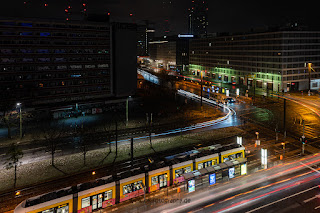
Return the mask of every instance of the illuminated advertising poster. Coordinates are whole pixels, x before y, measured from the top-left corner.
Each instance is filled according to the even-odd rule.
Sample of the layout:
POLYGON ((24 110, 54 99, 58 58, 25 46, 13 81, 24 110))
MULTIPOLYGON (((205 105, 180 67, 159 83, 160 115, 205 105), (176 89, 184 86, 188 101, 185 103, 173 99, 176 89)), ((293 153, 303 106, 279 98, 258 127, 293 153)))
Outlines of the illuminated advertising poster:
POLYGON ((230 179, 235 177, 235 169, 236 168, 232 167, 230 168, 229 169, 229 177, 230 179))
POLYGON ((242 164, 241 167, 241 175, 246 175, 247 173, 247 165, 246 164, 242 164))
POLYGON ((214 173, 212 174, 210 174, 209 177, 209 183, 210 185, 214 185, 216 182, 216 174, 214 173))
POLYGON ((190 192, 194 192, 195 190, 195 180, 189 180, 188 183, 188 190, 189 194, 190 192))

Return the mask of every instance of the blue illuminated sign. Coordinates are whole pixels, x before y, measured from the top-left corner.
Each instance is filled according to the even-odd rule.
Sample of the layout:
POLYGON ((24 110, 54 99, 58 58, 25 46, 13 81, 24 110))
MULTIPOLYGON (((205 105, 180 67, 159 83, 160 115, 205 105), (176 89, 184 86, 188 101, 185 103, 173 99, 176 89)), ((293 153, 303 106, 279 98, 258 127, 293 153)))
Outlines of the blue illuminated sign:
POLYGON ((209 183, 210 185, 214 185, 216 182, 216 174, 214 173, 212 174, 210 174, 209 177, 209 183))

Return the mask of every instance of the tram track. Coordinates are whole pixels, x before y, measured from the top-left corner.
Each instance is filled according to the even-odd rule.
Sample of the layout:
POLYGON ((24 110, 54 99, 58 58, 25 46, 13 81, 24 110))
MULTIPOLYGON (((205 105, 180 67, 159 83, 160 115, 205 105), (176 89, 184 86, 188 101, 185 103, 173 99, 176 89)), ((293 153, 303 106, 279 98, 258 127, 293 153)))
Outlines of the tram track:
MULTIPOLYGON (((0 209, 2 212, 11 211, 16 205, 30 197, 38 196, 38 195, 53 191, 70 186, 74 186, 77 184, 83 183, 107 176, 111 174, 116 174, 122 171, 115 170, 115 165, 110 165, 94 169, 95 175, 90 172, 91 170, 80 172, 76 174, 72 174, 64 177, 39 183, 25 187, 21 188, 13 189, 7 191, 0 194, 0 209), (17 191, 19 191, 19 195, 15 196, 17 191)), ((148 158, 144 157, 135 158, 133 163, 130 161, 128 161, 117 163, 116 168, 121 168, 124 172, 130 165, 134 165, 132 168, 138 168, 142 166, 148 165, 148 158)), ((202 128, 207 126, 211 126, 221 122, 225 120, 235 113, 235 111, 228 108, 229 113, 222 118, 219 118, 217 123, 213 120, 204 122, 188 127, 184 127, 184 131, 189 131, 195 129, 202 128)), ((217 104, 209 99, 207 101, 206 98, 204 102, 211 106, 219 106, 225 108, 225 106, 217 104)), ((161 153, 154 153, 154 159, 158 159, 161 155, 158 155, 161 153)), ((199 97, 194 96, 193 99, 199 101, 199 97)), ((162 154, 168 155, 170 152, 166 151, 162 154)), ((181 149, 178 150, 181 152, 181 149)))

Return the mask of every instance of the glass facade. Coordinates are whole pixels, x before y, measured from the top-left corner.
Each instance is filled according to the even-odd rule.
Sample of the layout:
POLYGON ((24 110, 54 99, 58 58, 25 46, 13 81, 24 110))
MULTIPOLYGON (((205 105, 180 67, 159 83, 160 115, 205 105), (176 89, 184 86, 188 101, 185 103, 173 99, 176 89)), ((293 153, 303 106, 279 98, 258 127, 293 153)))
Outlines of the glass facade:
POLYGON ((42 23, 32 23, 25 32, 25 26, 21 25, 22 21, 15 21, 10 25, 5 24, 6 22, 0 20, 0 91, 9 91, 17 99, 33 105, 59 102, 83 100, 94 98, 111 97, 111 79, 110 68, 111 60, 110 47, 111 43, 110 28, 109 24, 101 24, 93 22, 73 23, 46 22, 42 23), (90 31, 86 30, 90 27, 90 31))
MULTIPOLYGON (((206 71, 206 77, 212 78, 216 81, 221 81, 225 83, 231 83, 234 76, 234 82, 239 84, 246 85, 250 75, 255 75, 255 80, 263 82, 259 86, 266 89, 269 88, 277 92, 278 88, 287 90, 287 83, 295 82, 294 86, 298 89, 306 89, 309 76, 306 63, 312 62, 313 68, 320 68, 320 32, 314 31, 279 31, 272 32, 245 34, 222 36, 217 36, 206 38, 195 39, 190 42, 190 71, 199 77, 198 70, 206 71), (217 79, 219 75, 223 75, 221 79, 217 79), (239 80, 242 76, 245 80, 239 80)), ((313 79, 320 78, 320 72, 312 72, 311 77, 313 79)))

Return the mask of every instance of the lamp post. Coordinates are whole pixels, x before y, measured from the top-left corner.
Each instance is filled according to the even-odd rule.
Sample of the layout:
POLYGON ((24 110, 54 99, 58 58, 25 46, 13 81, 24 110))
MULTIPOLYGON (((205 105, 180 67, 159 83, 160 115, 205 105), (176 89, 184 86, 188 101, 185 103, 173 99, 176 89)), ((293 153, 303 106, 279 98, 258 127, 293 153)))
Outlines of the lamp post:
POLYGON ((203 106, 203 100, 202 102, 203 98, 202 95, 203 97, 203 75, 202 71, 200 71, 201 79, 201 111, 203 106))
POLYGON ((19 113, 20 123, 20 139, 22 139, 22 114, 21 103, 17 103, 16 105, 19 109, 19 113))
POLYGON ((311 85, 311 77, 312 63, 308 63, 308 67, 309 77, 309 93, 310 95, 311 85))

